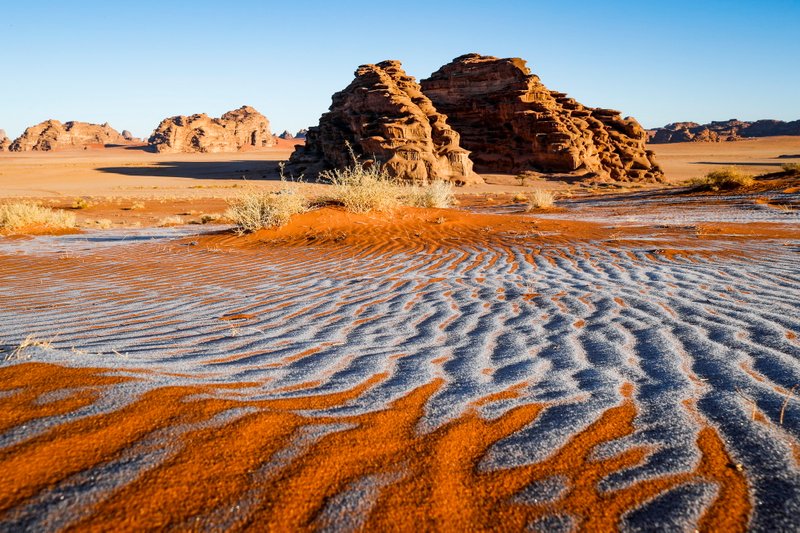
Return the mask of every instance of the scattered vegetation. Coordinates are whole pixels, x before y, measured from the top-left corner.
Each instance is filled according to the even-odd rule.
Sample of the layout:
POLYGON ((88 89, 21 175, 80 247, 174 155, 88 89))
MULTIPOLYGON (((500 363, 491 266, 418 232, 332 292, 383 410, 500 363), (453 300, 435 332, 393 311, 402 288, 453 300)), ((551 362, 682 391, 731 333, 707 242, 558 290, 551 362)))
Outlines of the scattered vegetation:
POLYGON ((76 224, 75 214, 60 210, 56 210, 31 202, 15 202, 0 205, 0 229, 13 231, 21 228, 37 226, 52 229, 67 229, 74 228, 76 224))
POLYGON ((252 189, 229 201, 229 207, 224 216, 234 223, 239 233, 253 232, 261 229, 281 226, 286 224, 293 215, 301 213, 307 210, 307 201, 301 193, 287 187, 275 192, 252 189))
POLYGON ((722 170, 710 172, 702 178, 691 180, 688 185, 693 186, 699 190, 709 191, 734 190, 749 186, 754 183, 754 179, 751 175, 745 174, 734 168, 728 168, 722 170))
POLYGON ((537 189, 532 192, 528 198, 528 203, 527 210, 530 211, 540 209, 548 209, 554 207, 555 203, 555 196, 553 192, 537 189))
POLYGON ((800 163, 786 163, 781 166, 781 167, 784 172, 788 172, 795 173, 795 174, 800 173, 800 163))

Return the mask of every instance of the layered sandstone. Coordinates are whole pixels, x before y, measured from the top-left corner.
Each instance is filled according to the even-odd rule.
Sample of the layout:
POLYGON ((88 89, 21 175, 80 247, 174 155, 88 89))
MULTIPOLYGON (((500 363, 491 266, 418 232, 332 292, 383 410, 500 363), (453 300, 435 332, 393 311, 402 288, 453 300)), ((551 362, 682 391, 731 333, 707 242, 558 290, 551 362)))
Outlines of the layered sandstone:
POLYGON ((400 179, 422 182, 430 180, 446 180, 458 184, 483 182, 473 171, 469 152, 460 146, 459 135, 448 124, 445 116, 438 112, 429 99, 421 92, 419 84, 404 72, 398 60, 359 66, 351 85, 333 95, 330 109, 320 118, 319 125, 308 130, 305 145, 297 147, 290 160, 288 170, 294 174, 302 173, 310 177, 325 169, 344 167, 353 163, 350 149, 366 163, 375 162, 382 164, 389 174, 400 179))
POLYGON ((710 142, 733 141, 749 138, 776 136, 792 136, 800 135, 800 120, 787 122, 776 120, 761 120, 750 122, 732 119, 725 121, 715 121, 705 124, 701 124, 694 122, 678 122, 648 131, 649 142, 655 144, 682 142, 710 142))
POLYGON ((179 152, 200 152, 204 153, 221 152, 235 152, 272 146, 274 142, 268 119, 250 106, 244 106, 236 110, 228 112, 218 118, 212 118, 205 114, 197 114, 190 116, 177 116, 164 119, 149 138, 148 142, 152 149, 158 152, 174 153, 179 152))
POLYGON ((11 144, 11 140, 7 137, 5 130, 0 129, 0 152, 7 151, 9 150, 11 144))
POLYGON ((477 172, 512 173, 535 171, 553 173, 572 173, 580 177, 619 181, 659 181, 664 176, 655 160, 653 152, 645 149, 646 132, 632 117, 622 118, 618 111, 586 107, 563 93, 549 90, 527 67, 524 60, 517 58, 500 59, 495 57, 468 54, 457 58, 420 82, 423 92, 448 119, 449 124, 461 135, 461 145, 470 151, 477 172))
POLYGON ((124 144, 128 142, 121 134, 106 123, 100 125, 74 121, 63 123, 57 120, 48 120, 26 129, 23 134, 10 145, 10 150, 19 152, 28 151, 47 151, 84 148, 91 147, 102 147, 112 144, 124 144))

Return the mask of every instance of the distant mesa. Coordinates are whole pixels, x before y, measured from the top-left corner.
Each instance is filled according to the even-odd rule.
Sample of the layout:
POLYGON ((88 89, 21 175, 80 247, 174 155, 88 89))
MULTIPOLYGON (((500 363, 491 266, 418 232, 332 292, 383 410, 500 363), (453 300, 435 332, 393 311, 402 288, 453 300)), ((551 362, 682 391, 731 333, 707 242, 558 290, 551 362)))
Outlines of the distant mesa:
POLYGON ((279 136, 278 134, 278 138, 286 140, 291 140, 295 138, 293 134, 291 134, 288 130, 284 130, 279 136))
POLYGON ((49 151, 95 147, 101 148, 107 145, 120 144, 127 144, 128 142, 121 134, 106 123, 100 125, 74 121, 63 123, 57 120, 48 120, 26 129, 22 135, 10 144, 9 150, 17 152, 32 151, 49 151))
POLYGON ((194 152, 208 153, 227 152, 237 152, 266 147, 273 146, 275 141, 270 130, 270 124, 267 118, 250 106, 244 106, 236 110, 228 112, 218 118, 212 118, 203 113, 190 116, 177 116, 164 119, 149 138, 148 142, 152 150, 163 153, 194 152))
POLYGON ((481 183, 482 179, 473 172, 469 152, 461 147, 459 134, 449 126, 446 119, 422 92, 418 83, 404 72, 399 61, 390 60, 375 64, 361 65, 355 73, 355 79, 343 90, 333 95, 329 111, 322 115, 318 125, 308 130, 305 144, 297 147, 291 157, 287 169, 294 174, 316 175, 323 170, 353 164, 350 149, 366 163, 377 160, 393 176, 410 181, 445 180, 460 184, 481 183))
POLYGON ((293 136, 297 139, 305 139, 307 135, 308 131, 308 129, 303 128, 305 129, 301 129, 293 136))
POLYGON ((732 119, 725 121, 715 121, 705 124, 701 124, 694 122, 680 122, 672 123, 660 128, 648 130, 649 143, 660 144, 682 142, 711 142, 734 141, 750 138, 777 136, 800 136, 800 120, 787 122, 776 120, 760 120, 753 122, 749 122, 732 119))
POLYGON ((622 118, 620 112, 608 109, 586 107, 562 93, 550 90, 528 69, 524 60, 517 58, 502 59, 476 54, 466 54, 455 59, 421 82, 423 92, 461 136, 461 145, 470 152, 476 171, 487 173, 517 173, 527 171, 550 173, 570 173, 602 181, 662 181, 663 174, 655 159, 654 153, 645 148, 646 132, 632 117, 622 118))

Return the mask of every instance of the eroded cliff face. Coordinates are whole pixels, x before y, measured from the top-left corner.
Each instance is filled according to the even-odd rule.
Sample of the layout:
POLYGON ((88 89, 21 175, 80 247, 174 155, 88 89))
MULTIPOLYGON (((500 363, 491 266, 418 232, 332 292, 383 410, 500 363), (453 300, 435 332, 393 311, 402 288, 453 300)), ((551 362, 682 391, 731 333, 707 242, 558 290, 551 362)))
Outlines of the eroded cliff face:
POLYGON ((458 184, 479 183, 483 180, 474 173, 468 152, 460 146, 459 134, 449 126, 446 119, 422 92, 418 83, 404 72, 399 61, 386 61, 373 65, 363 65, 356 71, 354 80, 347 88, 333 95, 330 110, 321 116, 318 126, 308 129, 305 145, 297 147, 286 168, 295 175, 303 173, 310 178, 325 169, 343 167, 353 163, 349 145, 357 156, 366 161, 375 160, 381 163, 392 176, 413 181, 445 180, 458 184))
POLYGON ((73 121, 62 123, 57 120, 48 120, 26 129, 20 137, 10 144, 9 149, 13 151, 47 151, 93 147, 101 147, 111 144, 124 144, 129 143, 121 134, 106 123, 101 125, 73 121))
POLYGON ((625 181, 658 181, 664 177, 655 160, 654 153, 645 149, 646 133, 636 120, 630 117, 622 118, 618 111, 586 107, 563 93, 549 90, 527 67, 525 61, 516 57, 503 59, 475 54, 468 54, 457 58, 421 82, 422 91, 439 111, 447 116, 448 122, 461 136, 461 145, 471 152, 476 171, 490 173, 516 173, 527 171, 566 173, 602 180, 625 181))
POLYGON ((0 152, 8 151, 10 147, 11 141, 7 136, 5 130, 0 129, 0 152))
POLYGON ((274 142, 268 119, 252 107, 244 106, 236 110, 226 113, 219 118, 212 118, 203 113, 190 116, 177 116, 164 119, 149 138, 148 143, 154 151, 167 153, 184 152, 237 152, 257 148, 272 146, 274 142))

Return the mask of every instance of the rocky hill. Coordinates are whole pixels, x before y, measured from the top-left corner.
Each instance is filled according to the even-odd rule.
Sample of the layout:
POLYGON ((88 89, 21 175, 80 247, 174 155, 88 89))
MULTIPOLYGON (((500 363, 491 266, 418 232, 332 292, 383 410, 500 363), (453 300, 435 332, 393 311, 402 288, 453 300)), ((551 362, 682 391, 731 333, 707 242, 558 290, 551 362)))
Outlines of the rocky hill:
POLYGON ((226 113, 219 118, 212 118, 205 114, 197 114, 190 116, 177 116, 164 119, 149 138, 148 143, 154 151, 170 153, 181 152, 236 152, 251 149, 272 146, 274 142, 268 119, 252 107, 244 106, 236 110, 226 113))
POLYGON ((445 116, 438 112, 429 99, 421 92, 419 84, 404 72, 398 60, 359 66, 351 85, 333 95, 330 109, 320 118, 319 125, 308 130, 305 145, 298 146, 292 155, 287 170, 296 175, 303 173, 310 177, 327 168, 343 167, 353 163, 350 148, 365 162, 377 159, 391 175, 404 179, 418 181, 441 179, 459 184, 483 182, 473 171, 469 153, 460 146, 458 133, 449 126, 445 116))
POLYGON ((800 135, 800 120, 788 122, 776 120, 760 120, 753 122, 749 122, 732 119, 725 121, 715 121, 705 124, 701 124, 693 122, 680 122, 669 124, 661 128, 652 129, 647 132, 650 143, 657 144, 681 142, 710 142, 733 141, 749 138, 776 136, 789 136, 800 135))
POLYGON ((11 144, 11 140, 7 137, 5 130, 0 129, 0 152, 7 151, 9 150, 11 144))
POLYGON ((12 143, 9 148, 12 151, 46 151, 95 147, 101 147, 112 144, 124 144, 128 142, 121 134, 106 123, 100 125, 74 121, 63 123, 57 120, 48 120, 26 129, 23 134, 12 143))
POLYGON ((587 178, 618 181, 659 181, 664 175, 656 162, 653 153, 645 149, 646 133, 636 120, 630 117, 622 118, 618 111, 586 107, 562 93, 550 90, 528 69, 524 60, 517 58, 503 59, 475 54, 467 54, 457 58, 420 82, 423 92, 448 119, 449 124, 460 134, 462 146, 470 151, 477 171, 491 173, 517 173, 525 171, 568 173, 587 178))

